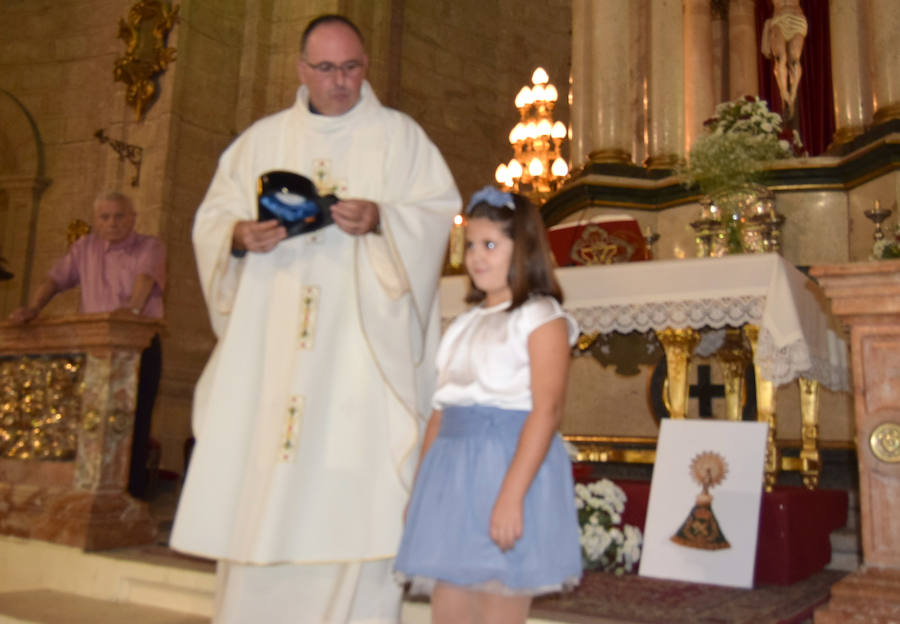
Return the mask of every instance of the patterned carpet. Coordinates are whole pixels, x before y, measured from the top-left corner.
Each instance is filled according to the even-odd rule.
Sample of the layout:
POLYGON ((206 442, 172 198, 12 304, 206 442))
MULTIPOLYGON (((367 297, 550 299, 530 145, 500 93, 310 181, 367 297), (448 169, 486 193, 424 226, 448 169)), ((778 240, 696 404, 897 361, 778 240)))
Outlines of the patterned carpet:
POLYGON ((649 624, 799 624, 812 621, 813 610, 828 600, 831 586, 847 573, 838 571, 824 570, 790 586, 768 585, 751 590, 632 576, 622 577, 601 573, 588 573, 574 592, 542 598, 535 601, 531 613, 532 617, 582 624, 618 623, 649 624))

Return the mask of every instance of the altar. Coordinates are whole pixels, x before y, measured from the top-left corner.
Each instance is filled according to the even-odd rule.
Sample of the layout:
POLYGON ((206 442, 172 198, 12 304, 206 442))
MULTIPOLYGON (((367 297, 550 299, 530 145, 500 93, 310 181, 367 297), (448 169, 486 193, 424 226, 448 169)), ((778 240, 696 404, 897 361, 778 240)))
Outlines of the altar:
MULTIPOLYGON (((654 331, 666 352, 669 412, 674 419, 686 417, 688 397, 688 365, 693 354, 719 358, 726 373, 726 417, 739 420, 745 365, 752 361, 756 382, 757 420, 770 423, 766 465, 766 490, 771 491, 779 470, 800 470, 809 489, 817 486, 820 467, 817 433, 819 383, 834 391, 849 391, 847 346, 821 292, 815 283, 778 254, 749 254, 733 256, 559 268, 556 274, 566 298, 564 307, 577 319, 584 337, 610 332, 654 331), (799 457, 780 457, 774 438, 776 419, 775 388, 796 381, 801 388, 801 448, 799 457)), ((465 310, 464 296, 469 283, 466 276, 451 276, 441 279, 441 313, 444 324, 465 310)))
POLYGON ((114 312, 38 319, 24 326, 0 321, 0 376, 3 400, 0 410, 0 495, 5 503, 0 508, 0 534, 42 540, 89 550, 101 550, 151 542, 158 531, 145 503, 132 498, 126 490, 141 351, 163 327, 159 320, 114 312))

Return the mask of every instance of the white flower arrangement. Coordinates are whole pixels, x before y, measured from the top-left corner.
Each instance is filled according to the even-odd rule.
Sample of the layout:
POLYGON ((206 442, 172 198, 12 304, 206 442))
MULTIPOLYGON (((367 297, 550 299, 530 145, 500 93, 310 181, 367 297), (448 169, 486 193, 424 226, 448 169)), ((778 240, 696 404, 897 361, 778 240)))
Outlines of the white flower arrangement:
POLYGON ((726 189, 731 189, 750 182, 758 182, 764 177, 766 165, 774 160, 792 157, 803 148, 797 132, 789 133, 782 129, 782 118, 769 110, 766 101, 756 96, 745 96, 735 100, 721 103, 716 108, 714 117, 703 122, 707 133, 696 139, 691 149, 687 165, 680 168, 679 173, 684 176, 686 185, 691 186, 696 184, 704 194, 711 195, 726 189))
POLYGON ((900 258, 900 221, 895 226, 893 239, 883 238, 876 241, 873 245, 871 259, 875 260, 890 259, 895 259, 900 258))
POLYGON ((611 481, 605 478, 586 485, 580 483, 575 485, 575 501, 580 527, 580 538, 584 568, 612 572, 619 575, 633 572, 640 558, 642 543, 642 534, 639 528, 631 525, 621 526, 626 497, 625 492, 611 481))

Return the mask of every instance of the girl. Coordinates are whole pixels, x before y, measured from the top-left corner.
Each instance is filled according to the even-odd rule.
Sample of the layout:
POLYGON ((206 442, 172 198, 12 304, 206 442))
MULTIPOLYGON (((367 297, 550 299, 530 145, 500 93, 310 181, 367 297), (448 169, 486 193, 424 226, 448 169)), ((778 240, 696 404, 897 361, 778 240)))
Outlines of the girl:
POLYGON ((548 241, 537 209, 526 198, 487 187, 474 195, 466 208, 467 220, 465 265, 471 281, 467 302, 480 304, 456 319, 444 334, 437 355, 438 379, 403 537, 395 565, 399 578, 412 581, 412 591, 431 591, 432 620, 437 623, 489 623, 526 622, 532 596, 576 585, 582 573, 571 465, 557 431, 562 413, 571 345, 578 335, 576 324, 561 308, 562 295, 554 276, 548 241))

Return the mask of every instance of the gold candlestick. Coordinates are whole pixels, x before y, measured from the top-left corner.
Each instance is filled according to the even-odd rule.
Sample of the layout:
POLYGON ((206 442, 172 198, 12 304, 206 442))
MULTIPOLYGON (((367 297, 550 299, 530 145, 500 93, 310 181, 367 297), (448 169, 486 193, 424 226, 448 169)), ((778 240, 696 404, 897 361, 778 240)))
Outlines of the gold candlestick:
POLYGON ((879 200, 875 200, 873 208, 864 211, 864 215, 869 219, 875 223, 875 231, 873 235, 875 242, 884 239, 884 234, 881 223, 886 220, 892 213, 892 209, 881 209, 879 200))

